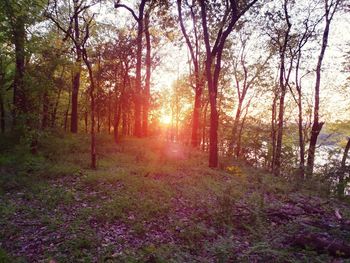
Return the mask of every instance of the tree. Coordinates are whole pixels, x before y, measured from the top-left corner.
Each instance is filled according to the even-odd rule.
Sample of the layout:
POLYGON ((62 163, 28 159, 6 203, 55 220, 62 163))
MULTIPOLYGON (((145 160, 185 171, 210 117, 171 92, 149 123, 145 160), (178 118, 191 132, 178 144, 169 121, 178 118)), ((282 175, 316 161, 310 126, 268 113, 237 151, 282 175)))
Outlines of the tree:
POLYGON ((294 87, 296 95, 290 83, 286 83, 289 87, 294 100, 296 102, 298 109, 298 122, 299 156, 299 175, 302 180, 305 174, 305 132, 305 128, 303 112, 303 104, 302 83, 302 79, 308 75, 311 72, 308 70, 303 74, 301 74, 301 67, 303 51, 304 46, 315 36, 315 30, 320 20, 312 21, 311 14, 314 10, 309 8, 308 10, 301 10, 308 15, 301 21, 301 28, 297 28, 297 32, 293 36, 295 44, 290 49, 291 56, 295 56, 295 64, 294 68, 295 74, 295 80, 294 87))
POLYGON ((145 6, 148 0, 141 0, 141 1, 138 7, 138 15, 136 15, 135 11, 129 7, 124 4, 120 4, 118 0, 115 4, 115 8, 125 8, 130 12, 137 23, 137 40, 136 42, 137 46, 136 57, 136 72, 135 95, 134 99, 135 103, 135 114, 134 135, 137 137, 142 137, 141 116, 141 110, 142 102, 141 98, 142 92, 141 74, 142 58, 142 40, 143 36, 144 26, 145 6))
MULTIPOLYGON (((350 179, 349 177, 347 178, 345 177, 346 171, 347 165, 346 167, 346 162, 350 148, 350 136, 347 140, 347 143, 344 149, 343 157, 342 158, 339 172, 338 173, 339 181, 337 187, 337 192, 338 196, 343 197, 344 195, 345 189, 350 179)), ((349 175, 350 175, 350 174, 348 171, 349 175)))
POLYGON ((202 106, 203 80, 203 76, 201 67, 202 61, 200 61, 201 55, 199 42, 200 38, 198 30, 197 19, 196 14, 194 9, 195 7, 194 0, 192 4, 185 0, 185 4, 189 9, 192 24, 191 25, 194 34, 190 37, 185 26, 182 13, 182 0, 177 0, 177 5, 179 21, 181 30, 188 48, 191 57, 191 61, 193 65, 195 99, 194 100, 194 104, 192 122, 192 126, 191 145, 194 147, 198 147, 200 142, 199 130, 200 126, 200 115, 202 106))
POLYGON ((271 58, 269 54, 263 61, 261 55, 254 64, 249 64, 247 61, 247 55, 250 53, 247 49, 249 37, 244 37, 243 34, 240 34, 240 53, 235 59, 233 67, 234 78, 235 82, 235 86, 237 93, 237 97, 238 101, 232 130, 232 139, 230 145, 229 153, 234 153, 237 159, 240 155, 241 137, 245 119, 252 99, 256 93, 250 94, 249 93, 259 81, 269 59, 271 58), (242 122, 241 119, 242 115, 243 117, 242 122))
POLYGON ((5 133, 6 128, 6 124, 5 117, 6 119, 5 106, 5 97, 6 89, 7 89, 9 85, 9 81, 7 77, 8 69, 10 63, 7 55, 4 55, 5 51, 1 50, 0 59, 0 127, 1 133, 5 133))
POLYGON ((132 96, 134 93, 135 89, 131 71, 135 66, 135 45, 136 41, 127 34, 128 28, 123 28, 115 32, 112 33, 117 35, 115 41, 109 41, 104 45, 103 56, 103 66, 101 69, 101 74, 105 87, 109 89, 109 95, 108 93, 109 102, 112 106, 110 108, 113 112, 113 127, 114 125, 113 134, 115 143, 119 143, 119 125, 121 122, 122 128, 122 136, 130 135, 130 121, 131 121, 130 117, 132 109, 132 96))
POLYGON ((6 110, 6 106, 8 98, 7 93, 7 92, 11 87, 11 83, 13 78, 11 74, 12 72, 12 61, 11 52, 5 44, 6 42, 6 38, 0 34, 0 127, 1 133, 5 133, 7 125, 6 120, 7 115, 6 110))
MULTIPOLYGON (((289 9, 288 5, 292 2, 288 0, 283 0, 283 10, 280 12, 276 12, 276 16, 270 13, 268 15, 272 22, 272 34, 269 34, 273 45, 277 50, 279 58, 279 77, 278 96, 277 98, 279 103, 278 108, 277 126, 275 146, 273 146, 274 151, 272 163, 272 169, 275 175, 278 176, 280 175, 282 149, 283 130, 284 122, 285 98, 291 73, 294 56, 292 54, 289 58, 289 64, 287 60, 288 58, 288 48, 290 45, 291 36, 290 33, 292 25, 290 19, 289 9), (276 25, 279 21, 283 21, 280 27, 276 27, 276 25)), ((275 101, 273 107, 273 113, 276 106, 275 101)), ((275 117, 273 115, 273 120, 275 117)), ((276 112, 277 115, 277 109, 276 112)))
POLYGON ((239 19, 258 1, 256 0, 242 3, 235 0, 227 1, 222 5, 211 4, 204 0, 199 1, 200 7, 201 19, 204 38, 206 57, 205 70, 209 96, 210 112, 210 138, 209 161, 209 167, 218 167, 218 120, 217 97, 219 80, 221 67, 222 55, 227 37, 234 29, 234 27, 239 19), (209 15, 219 14, 220 17, 216 17, 218 20, 218 28, 216 32, 213 27, 209 33, 208 25, 209 15), (210 39, 214 39, 214 43, 210 44, 210 39))
POLYGON ((306 173, 309 178, 313 174, 315 155, 317 139, 320 132, 325 122, 320 122, 319 117, 320 92, 321 80, 321 76, 322 64, 327 46, 330 28, 331 23, 335 13, 336 12, 341 1, 339 0, 324 0, 324 16, 325 26, 323 31, 322 42, 320 53, 318 59, 316 70, 316 77, 314 99, 313 120, 308 151, 307 164, 306 173))
MULTIPOLYGON (((90 100, 91 124, 91 168, 96 169, 96 149, 95 126, 95 91, 96 87, 95 80, 92 68, 92 64, 89 58, 86 45, 90 37, 90 32, 94 16, 88 13, 89 9, 93 4, 88 4, 84 1, 78 2, 78 0, 73 0, 73 15, 69 14, 69 23, 68 28, 64 28, 64 26, 52 14, 47 12, 46 14, 53 22, 58 28, 66 34, 65 38, 69 38, 73 43, 76 50, 77 56, 78 68, 79 66, 78 72, 75 72, 74 76, 72 97, 78 95, 73 93, 79 91, 77 90, 74 91, 74 87, 79 89, 79 85, 80 79, 81 65, 80 63, 82 58, 87 68, 90 82, 89 92, 90 100), (79 16, 81 19, 83 23, 79 24, 79 16), (74 28, 74 34, 72 29, 74 28)), ((55 2, 54 8, 57 8, 57 2, 55 2)), ((56 16, 57 14, 57 9, 54 9, 56 16)), ((77 130, 70 130, 73 132, 77 132, 77 130)), ((72 100, 72 106, 73 108, 73 98, 72 100)), ((75 103, 77 103, 77 96, 75 103)))
MULTIPOLYGON (((43 7, 42 0, 18 1, 3 0, 0 4, 1 15, 6 26, 4 27, 7 32, 6 32, 14 45, 15 63, 15 72, 12 86, 13 88, 13 106, 12 115, 13 127, 15 127, 17 123, 17 117, 25 117, 24 120, 29 116, 23 116, 28 114, 29 106, 29 102, 27 96, 28 91, 26 90, 25 79, 26 48, 27 42, 27 36, 26 31, 28 27, 40 19, 39 15, 43 7)), ((29 123, 28 118, 23 124, 29 123)))
POLYGON ((84 27, 85 35, 84 37, 80 48, 81 48, 82 57, 88 69, 90 84, 89 92, 91 109, 91 168, 96 169, 96 148, 95 127, 95 90, 96 86, 91 63, 89 59, 86 47, 87 40, 89 39, 90 35, 90 29, 91 23, 93 20, 93 16, 85 23, 84 27))
POLYGON ((78 101, 80 84, 82 55, 82 43, 83 39, 81 35, 82 28, 81 27, 83 23, 80 21, 82 13, 96 3, 89 3, 85 0, 73 0, 68 2, 64 1, 60 3, 58 0, 49 1, 46 12, 46 16, 54 22, 57 27, 65 34, 64 40, 70 39, 72 42, 75 49, 75 61, 73 83, 72 87, 71 102, 71 125, 70 129, 72 133, 78 133, 78 101), (70 7, 67 9, 66 7, 70 7))
POLYGON ((15 72, 13 84, 13 124, 15 127, 16 123, 17 115, 26 112, 27 104, 25 94, 24 78, 25 70, 25 43, 26 39, 25 24, 26 16, 22 14, 20 6, 18 4, 12 3, 9 1, 5 1, 4 4, 5 9, 8 15, 8 20, 11 27, 12 34, 13 38, 13 42, 15 46, 15 72))
POLYGON ((148 116, 149 112, 150 96, 150 89, 151 67, 151 40, 149 28, 150 26, 150 14, 151 8, 149 8, 145 15, 145 28, 146 50, 146 60, 145 58, 146 69, 145 84, 143 100, 143 113, 142 130, 143 136, 148 136, 148 116))

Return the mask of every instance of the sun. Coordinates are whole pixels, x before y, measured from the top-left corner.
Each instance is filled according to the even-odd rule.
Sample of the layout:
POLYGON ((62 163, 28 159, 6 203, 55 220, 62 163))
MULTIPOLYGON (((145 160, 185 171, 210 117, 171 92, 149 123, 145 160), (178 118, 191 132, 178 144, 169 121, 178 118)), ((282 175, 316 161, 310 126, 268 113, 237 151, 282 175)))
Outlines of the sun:
POLYGON ((171 116, 167 114, 164 114, 160 116, 160 122, 166 125, 169 125, 171 123, 172 119, 172 118, 171 116))

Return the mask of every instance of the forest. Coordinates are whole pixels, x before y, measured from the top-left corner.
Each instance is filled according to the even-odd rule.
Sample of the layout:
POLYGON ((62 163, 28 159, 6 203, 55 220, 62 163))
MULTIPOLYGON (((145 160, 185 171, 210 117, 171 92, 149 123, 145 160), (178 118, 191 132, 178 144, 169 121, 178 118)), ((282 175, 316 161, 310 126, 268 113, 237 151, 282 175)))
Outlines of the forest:
POLYGON ((37 0, 36 0, 0 0, 0 262, 148 262, 350 262, 350 0, 37 0))

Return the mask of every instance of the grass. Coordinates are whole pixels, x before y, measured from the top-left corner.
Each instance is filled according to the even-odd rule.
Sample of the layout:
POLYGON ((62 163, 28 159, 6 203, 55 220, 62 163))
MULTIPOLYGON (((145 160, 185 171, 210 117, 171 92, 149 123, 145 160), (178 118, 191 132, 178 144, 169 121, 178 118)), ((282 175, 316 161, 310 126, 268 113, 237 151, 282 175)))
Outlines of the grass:
MULTIPOLYGON (((157 139, 142 139, 125 138, 120 145, 115 145, 110 137, 103 135, 98 136, 98 170, 89 169, 89 136, 83 135, 44 134, 40 139, 38 155, 30 155, 25 143, 21 142, 15 147, 3 146, 0 155, 0 262, 45 261, 53 259, 59 262, 247 262, 255 261, 284 262, 307 262, 312 258, 320 262, 330 260, 331 256, 314 254, 306 250, 294 248, 289 239, 299 230, 297 222, 286 220, 283 224, 270 222, 269 211, 281 206, 295 194, 311 196, 317 196, 322 186, 318 184, 313 188, 311 183, 298 189, 293 182, 272 176, 265 172, 239 164, 227 164, 221 169, 210 169, 206 167, 206 154, 183 147, 183 153, 180 159, 168 154, 168 143, 157 139)), ((335 230, 331 233, 345 239, 347 233, 335 230)), ((348 207, 343 211, 344 215, 350 214, 348 207)))

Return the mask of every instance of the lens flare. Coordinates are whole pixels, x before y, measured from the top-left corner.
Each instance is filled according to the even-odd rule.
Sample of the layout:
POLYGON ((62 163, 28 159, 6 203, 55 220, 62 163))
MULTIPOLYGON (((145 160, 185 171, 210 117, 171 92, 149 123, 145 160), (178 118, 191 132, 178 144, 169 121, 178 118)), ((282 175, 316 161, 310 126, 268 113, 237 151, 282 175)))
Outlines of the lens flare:
POLYGON ((171 116, 166 114, 162 115, 161 114, 160 121, 160 122, 166 125, 170 124, 172 120, 171 116))

